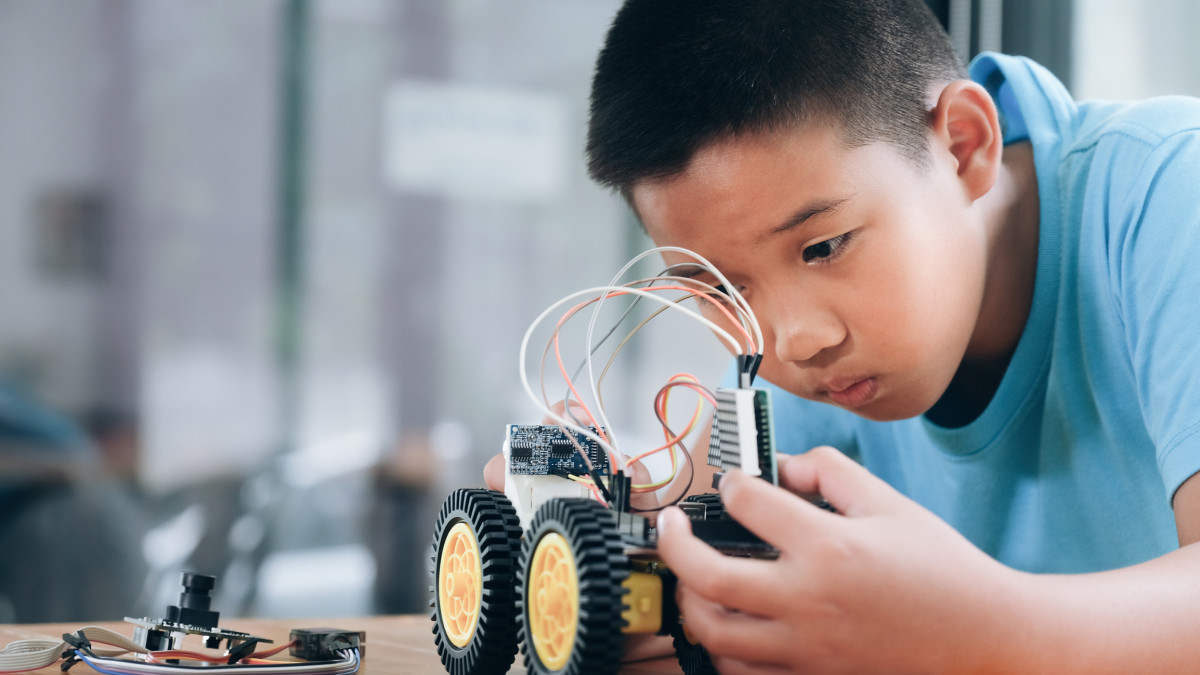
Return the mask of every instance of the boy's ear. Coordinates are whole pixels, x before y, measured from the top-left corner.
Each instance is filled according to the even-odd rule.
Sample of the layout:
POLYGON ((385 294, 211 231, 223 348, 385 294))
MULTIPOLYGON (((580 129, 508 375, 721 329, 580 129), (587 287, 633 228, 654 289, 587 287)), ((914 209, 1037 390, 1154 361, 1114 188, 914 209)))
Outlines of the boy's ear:
POLYGON ((977 83, 967 80, 957 80, 944 87, 932 112, 934 143, 947 149, 956 163, 956 172, 969 198, 973 201, 987 193, 995 183, 1000 169, 1003 144, 996 107, 987 91, 977 83))

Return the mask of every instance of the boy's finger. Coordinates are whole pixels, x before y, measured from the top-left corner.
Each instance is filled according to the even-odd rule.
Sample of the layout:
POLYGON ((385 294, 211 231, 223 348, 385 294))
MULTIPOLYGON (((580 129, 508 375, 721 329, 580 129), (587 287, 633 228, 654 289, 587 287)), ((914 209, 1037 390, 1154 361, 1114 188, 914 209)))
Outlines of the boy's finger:
POLYGON ((815 524, 837 516, 818 508, 795 494, 759 478, 749 476, 738 470, 732 470, 725 475, 720 484, 720 493, 726 512, 741 524, 764 541, 783 551, 793 551, 809 542, 821 528, 815 524))
POLYGON ((786 661, 786 650, 794 647, 795 638, 782 633, 784 625, 776 621, 749 613, 734 611, 706 599, 681 582, 677 594, 677 600, 682 617, 682 621, 690 636, 704 646, 711 656, 753 661, 761 663, 786 661))
POLYGON ((886 495, 892 492, 891 487, 833 447, 821 446, 800 455, 791 456, 780 462, 779 472, 781 485, 791 492, 820 495, 843 515, 852 516, 876 512, 883 508, 886 495))
MULTIPOLYGON (((635 492, 630 496, 631 507, 647 510, 656 508, 659 504, 655 490, 644 492, 635 492)), ((646 485, 652 483, 652 477, 647 468, 639 462, 629 466, 629 471, 632 484, 637 485, 646 485)), ((652 524, 655 513, 641 514, 651 518, 652 524)))
POLYGON ((624 650, 621 659, 622 663, 627 663, 656 658, 671 657, 675 655, 671 637, 657 634, 632 633, 626 636, 624 650))
POLYGON ((736 659, 728 657, 718 657, 713 660, 717 671, 723 675, 789 675, 796 671, 792 668, 782 665, 766 664, 759 662, 736 659))
POLYGON ((504 490, 505 475, 504 460, 503 454, 497 454, 490 459, 485 466, 483 472, 485 483, 489 489, 500 491, 504 490))
MULTIPOLYGON (((561 400, 551 405, 550 410, 551 413, 570 420, 573 419, 582 424, 587 424, 586 408, 580 403, 573 401, 570 402, 570 410, 567 409, 567 401, 561 400)), ((548 415, 543 418, 542 424, 547 425, 558 425, 560 421, 548 415)))
POLYGON ((677 508, 672 507, 659 513, 657 549, 661 558, 680 580, 696 593, 710 601, 727 607, 765 616, 776 616, 785 609, 785 599, 780 597, 778 585, 772 582, 770 572, 773 561, 728 557, 694 536, 688 518, 677 508))

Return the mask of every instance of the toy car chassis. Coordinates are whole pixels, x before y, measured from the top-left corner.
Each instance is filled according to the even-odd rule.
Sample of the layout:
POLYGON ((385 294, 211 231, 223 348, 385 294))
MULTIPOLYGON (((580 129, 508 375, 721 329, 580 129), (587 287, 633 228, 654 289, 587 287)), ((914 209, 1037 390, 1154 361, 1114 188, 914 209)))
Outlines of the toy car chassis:
MULTIPOLYGON (((481 489, 459 489, 448 496, 440 510, 434 531, 431 600, 434 639, 443 664, 450 675, 481 675, 507 672, 521 645, 528 673, 563 675, 617 672, 627 633, 670 635, 685 674, 716 673, 705 649, 690 636, 674 602, 675 576, 656 554, 657 532, 648 518, 629 506, 630 479, 619 470, 608 476, 603 452, 593 453, 586 461, 599 465, 608 488, 607 506, 587 496, 587 490, 565 477, 589 450, 563 436, 569 432, 557 426, 511 426, 505 443, 506 483, 505 493, 481 489)), ((775 454, 770 431, 770 406, 765 389, 717 389, 718 404, 710 435, 708 463, 722 469, 737 467, 776 483, 775 454)), ((727 555, 773 558, 778 553, 726 514, 718 494, 695 494, 680 502, 696 536, 727 555)))

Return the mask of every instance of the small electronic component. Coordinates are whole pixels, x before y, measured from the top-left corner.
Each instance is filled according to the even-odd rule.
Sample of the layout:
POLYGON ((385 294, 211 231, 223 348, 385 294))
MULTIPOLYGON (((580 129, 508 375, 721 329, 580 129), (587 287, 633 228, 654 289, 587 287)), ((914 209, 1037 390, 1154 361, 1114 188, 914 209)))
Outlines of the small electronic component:
POLYGON ((219 613, 210 609, 211 601, 209 593, 215 586, 215 577, 186 572, 180 577, 183 588, 178 605, 168 605, 166 618, 159 619, 126 617, 125 621, 135 624, 134 641, 152 651, 181 648, 184 635, 190 634, 203 636, 207 647, 216 649, 223 639, 230 649, 243 642, 268 643, 273 641, 244 633, 218 628, 219 613))
POLYGON ((350 631, 334 628, 307 628, 303 629, 291 629, 290 639, 293 643, 289 650, 290 656, 310 661, 320 661, 337 659, 343 650, 356 649, 362 655, 365 650, 365 631, 350 631))
POLYGON ((773 484, 778 484, 772 430, 770 426, 770 399, 768 390, 752 388, 719 388, 715 390, 716 410, 713 417, 709 442, 708 464, 721 469, 738 468, 750 475, 760 476, 773 484))
POLYGON ((571 475, 589 475, 588 465, 583 456, 577 451, 577 447, 587 454, 587 459, 598 475, 609 476, 609 464, 606 454, 595 441, 580 433, 549 425, 513 425, 508 425, 509 473, 519 475, 549 475, 565 477, 571 475))
POLYGON ((214 587, 215 577, 184 572, 180 605, 168 606, 168 619, 125 619, 136 626, 134 640, 101 626, 86 626, 72 633, 64 633, 61 640, 36 638, 18 641, 0 649, 0 674, 36 670, 61 660, 60 670, 66 672, 79 663, 86 663, 92 670, 109 675, 186 675, 199 671, 236 673, 240 675, 259 672, 275 675, 352 675, 359 670, 365 633, 331 628, 294 629, 288 644, 263 651, 259 646, 273 641, 216 626, 220 614, 210 609, 209 591, 214 587), (223 640, 229 644, 225 654, 219 654, 181 649, 183 638, 188 634, 204 636, 207 647, 217 648, 223 640), (292 656, 302 658, 305 662, 274 661, 267 658, 290 648, 292 656), (93 642, 104 645, 105 649, 94 649, 93 642))
POLYGON ((592 439, 577 431, 566 431, 555 425, 521 425, 509 424, 503 446, 507 467, 505 491, 523 522, 531 518, 537 503, 549 497, 588 497, 589 491, 583 483, 567 480, 569 476, 590 477, 589 461, 596 475, 605 480, 610 474, 609 460, 605 451, 592 439), (580 452, 580 448, 586 455, 586 459, 580 452))

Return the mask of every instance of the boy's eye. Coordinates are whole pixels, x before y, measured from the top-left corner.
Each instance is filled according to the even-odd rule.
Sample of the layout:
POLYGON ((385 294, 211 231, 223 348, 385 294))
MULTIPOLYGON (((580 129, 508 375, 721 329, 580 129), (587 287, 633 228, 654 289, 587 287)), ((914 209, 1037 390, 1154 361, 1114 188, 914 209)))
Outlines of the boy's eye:
POLYGON ((727 304, 730 302, 730 298, 724 285, 716 285, 713 292, 711 292, 707 295, 715 300, 722 303, 727 304))
POLYGON ((850 233, 848 232, 819 243, 806 247, 803 252, 803 260, 806 262, 826 262, 836 257, 850 237, 850 233))

